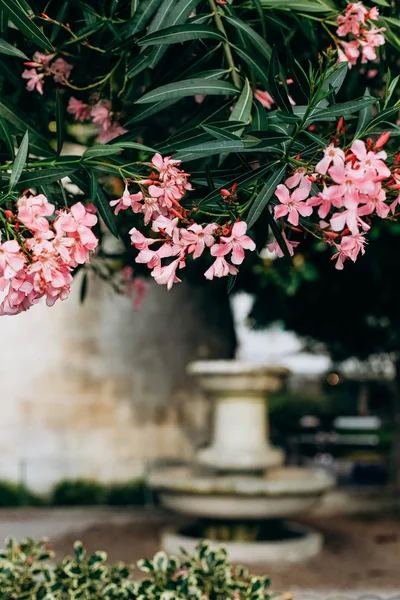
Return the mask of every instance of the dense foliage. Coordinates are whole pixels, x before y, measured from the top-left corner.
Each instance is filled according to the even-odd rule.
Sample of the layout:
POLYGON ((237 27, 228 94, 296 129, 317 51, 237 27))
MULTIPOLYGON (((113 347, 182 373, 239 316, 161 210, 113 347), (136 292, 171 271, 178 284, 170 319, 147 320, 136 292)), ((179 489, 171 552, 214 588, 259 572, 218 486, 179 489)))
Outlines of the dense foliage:
POLYGON ((173 598, 177 600, 223 600, 228 597, 233 597, 239 600, 266 600, 270 598, 268 591, 269 579, 250 575, 245 568, 232 566, 228 561, 226 553, 223 549, 213 550, 204 542, 200 544, 193 555, 187 555, 181 560, 174 556, 168 556, 163 552, 158 552, 152 560, 144 559, 138 562, 138 568, 145 575, 141 580, 132 581, 132 566, 121 563, 111 565, 107 563, 107 556, 105 552, 97 552, 89 557, 80 541, 75 543, 73 555, 66 558, 54 567, 50 566, 48 561, 54 557, 45 539, 38 544, 29 539, 19 544, 11 537, 7 542, 6 549, 0 553, 0 599, 5 600, 137 600, 168 600, 173 598))
POLYGON ((251 277, 256 276, 263 264, 255 255, 267 245, 278 255, 290 256, 303 237, 312 236, 334 248, 340 269, 346 259, 354 260, 365 250, 366 234, 375 220, 397 218, 399 171, 395 150, 398 78, 385 71, 400 49, 396 5, 380 0, 378 7, 321 0, 252 0, 247 3, 221 0, 162 0, 42 2, 0 1, 2 57, 0 68, 1 205, 2 238, 0 264, 2 288, 8 293, 1 307, 2 314, 16 314, 45 297, 49 305, 68 296, 73 273, 88 267, 111 281, 116 290, 141 298, 145 287, 135 276, 149 267, 156 281, 171 287, 181 269, 189 264, 194 277, 230 277, 230 289, 246 254, 251 277), (110 257, 106 228, 123 242, 110 257))

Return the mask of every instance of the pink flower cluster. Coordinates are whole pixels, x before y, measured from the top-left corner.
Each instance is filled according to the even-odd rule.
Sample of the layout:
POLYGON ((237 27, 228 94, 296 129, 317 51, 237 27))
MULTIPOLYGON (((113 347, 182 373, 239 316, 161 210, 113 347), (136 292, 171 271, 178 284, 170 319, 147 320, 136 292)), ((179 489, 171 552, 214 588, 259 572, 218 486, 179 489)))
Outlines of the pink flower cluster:
MULTIPOLYGON (((370 229, 371 217, 386 218, 395 212, 396 207, 400 202, 399 186, 400 180, 400 173, 395 165, 393 173, 386 164, 387 154, 382 149, 390 134, 384 133, 374 145, 370 139, 366 144, 360 140, 355 140, 349 149, 344 151, 333 143, 324 149, 324 156, 315 167, 315 172, 308 175, 305 168, 300 168, 282 184, 278 185, 275 194, 280 202, 274 208, 276 218, 286 218, 289 228, 296 231, 301 231, 302 224, 299 217, 309 218, 316 208, 319 220, 315 228, 316 235, 335 248, 336 269, 343 269, 343 264, 346 259, 355 261, 360 253, 365 254, 366 234, 370 229), (322 189, 316 195, 312 195, 312 182, 318 183, 322 189)), ((267 247, 280 257, 283 253, 275 241, 267 247)), ((299 242, 292 242, 284 236, 290 255, 299 242)), ((313 228, 312 221, 306 225, 313 228)))
POLYGON ((17 214, 13 215, 12 211, 4 211, 9 223, 6 227, 7 234, 15 237, 0 244, 0 289, 7 292, 0 306, 0 315, 13 315, 27 310, 44 296, 48 306, 52 306, 58 299, 64 300, 68 297, 72 280, 72 270, 88 261, 91 252, 97 247, 98 241, 91 228, 97 223, 94 206, 77 203, 68 210, 57 211, 57 216, 50 222, 49 218, 54 214, 54 207, 43 194, 35 196, 24 195, 16 202, 17 214))
POLYGON ((129 208, 135 213, 143 213, 145 225, 151 223, 152 232, 157 235, 153 237, 146 237, 135 227, 130 230, 131 244, 140 251, 135 262, 145 264, 151 271, 152 276, 158 284, 165 284, 169 290, 174 283, 181 282, 176 272, 186 266, 186 261, 189 254, 194 259, 199 258, 206 249, 216 259, 203 276, 208 279, 218 278, 237 273, 236 265, 240 265, 245 258, 244 250, 255 250, 255 245, 252 239, 246 235, 247 223, 240 221, 235 222, 232 227, 228 224, 222 227, 216 223, 210 223, 204 226, 188 219, 187 214, 180 203, 187 191, 193 189, 188 180, 188 174, 178 169, 180 162, 169 157, 164 158, 159 154, 155 154, 150 165, 154 169, 149 178, 137 181, 142 190, 131 195, 127 184, 122 198, 110 202, 116 214, 129 208), (158 245, 156 250, 149 246, 158 245), (226 259, 230 255, 231 263, 226 259), (167 264, 162 263, 167 258, 167 264))
POLYGON ((28 80, 26 87, 28 91, 32 91, 36 89, 40 94, 43 94, 44 77, 53 76, 54 81, 61 84, 65 82, 69 77, 73 66, 60 57, 54 60, 54 54, 44 54, 36 51, 33 56, 33 60, 25 63, 25 65, 33 68, 24 70, 21 77, 28 80))
POLYGON ((337 19, 338 26, 337 31, 337 35, 341 37, 350 36, 349 41, 338 40, 338 53, 340 62, 347 61, 350 67, 356 64, 361 53, 361 62, 366 63, 377 58, 376 51, 376 47, 383 45, 385 43, 385 39, 382 33, 387 28, 376 28, 373 22, 379 20, 379 11, 377 7, 373 7, 369 10, 360 2, 357 2, 348 4, 344 15, 339 15, 337 19))
POLYGON ((120 126, 115 118, 111 109, 111 102, 105 99, 99 100, 93 104, 87 104, 71 96, 66 112, 73 115, 77 121, 81 122, 92 121, 97 131, 97 141, 104 144, 121 135, 128 131, 120 126))

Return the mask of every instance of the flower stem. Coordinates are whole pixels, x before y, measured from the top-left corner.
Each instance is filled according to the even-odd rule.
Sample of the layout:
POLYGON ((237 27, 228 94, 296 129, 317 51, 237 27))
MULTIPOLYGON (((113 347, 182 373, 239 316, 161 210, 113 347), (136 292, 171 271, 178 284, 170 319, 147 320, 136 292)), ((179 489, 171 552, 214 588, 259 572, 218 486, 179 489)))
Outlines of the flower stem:
POLYGON ((234 62, 233 57, 230 46, 227 36, 225 28, 217 7, 215 0, 209 0, 209 4, 214 16, 215 24, 217 28, 224 36, 226 40, 223 44, 224 51, 226 59, 230 68, 233 82, 236 87, 240 89, 241 87, 240 77, 239 76, 234 62))

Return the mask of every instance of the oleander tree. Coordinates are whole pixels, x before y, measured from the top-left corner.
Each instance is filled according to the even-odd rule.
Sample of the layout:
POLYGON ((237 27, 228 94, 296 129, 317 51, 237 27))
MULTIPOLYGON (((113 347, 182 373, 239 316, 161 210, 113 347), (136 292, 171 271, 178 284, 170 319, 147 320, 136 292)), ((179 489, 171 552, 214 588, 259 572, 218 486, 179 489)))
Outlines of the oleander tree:
MULTIPOLYGON (((262 250, 267 247, 278 256, 290 258, 298 247, 316 240, 334 254, 337 270, 364 253, 366 244, 383 218, 391 229, 398 216, 400 178, 399 157, 396 148, 399 103, 394 65, 400 45, 397 5, 380 0, 378 6, 323 0, 139 0, 51 1, 0 0, 0 85, 0 153, 1 288, 4 293, 0 314, 18 314, 45 297, 48 305, 67 297, 75 272, 93 270, 123 293, 144 295, 143 273, 169 289, 185 275, 197 281, 227 278, 227 289, 259 285, 263 278, 262 250), (119 239, 118 251, 110 255, 104 242, 111 234, 119 239)), ((332 274, 332 265, 327 258, 323 267, 332 274)))

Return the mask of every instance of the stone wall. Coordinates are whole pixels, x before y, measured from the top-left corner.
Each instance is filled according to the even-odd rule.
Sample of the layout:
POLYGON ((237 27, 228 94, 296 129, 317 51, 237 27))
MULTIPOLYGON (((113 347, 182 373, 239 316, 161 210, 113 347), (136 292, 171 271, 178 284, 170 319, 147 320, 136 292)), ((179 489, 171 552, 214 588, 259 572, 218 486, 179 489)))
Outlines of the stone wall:
POLYGON ((45 491, 55 482, 67 477, 91 477, 105 481, 126 480, 141 475, 151 461, 160 457, 189 457, 195 446, 201 444, 207 434, 208 408, 184 373, 185 364, 198 356, 229 356, 233 350, 228 326, 228 335, 221 334, 218 301, 208 316, 204 310, 206 300, 203 289, 195 290, 181 284, 168 293, 157 285, 151 286, 143 306, 139 311, 134 311, 128 299, 116 296, 103 282, 91 279, 87 298, 83 306, 79 301, 79 282, 75 282, 71 298, 50 308, 40 304, 21 316, 0 318, 0 335, 3 349, 0 365, 0 478, 23 480, 34 490, 45 491))

